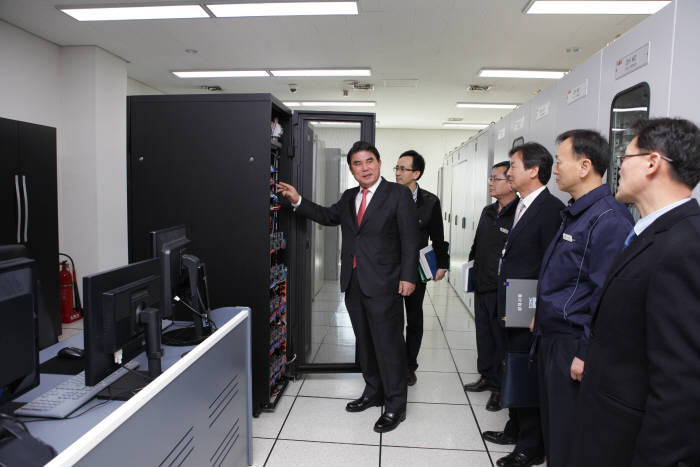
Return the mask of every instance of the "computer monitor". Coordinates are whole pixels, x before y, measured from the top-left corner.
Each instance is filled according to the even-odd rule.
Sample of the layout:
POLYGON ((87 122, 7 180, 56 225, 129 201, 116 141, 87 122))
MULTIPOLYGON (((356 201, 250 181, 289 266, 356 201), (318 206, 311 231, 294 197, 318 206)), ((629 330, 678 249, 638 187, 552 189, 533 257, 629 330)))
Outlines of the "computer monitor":
POLYGON ((160 374, 160 358, 162 354, 161 339, 161 317, 159 309, 162 290, 162 280, 160 274, 160 260, 150 259, 96 274, 84 277, 84 326, 85 376, 86 385, 94 386, 125 363, 132 359, 143 350, 145 337, 148 360, 148 374, 152 378, 160 374))
POLYGON ((212 333, 208 322, 209 302, 206 274, 206 266, 198 257, 186 252, 190 242, 186 235, 185 226, 177 226, 151 232, 152 256, 160 258, 161 264, 161 272, 163 279, 162 314, 164 318, 175 319, 179 316, 194 322, 192 327, 178 329, 164 333, 164 342, 170 345, 194 345, 199 343, 212 333), (185 314, 175 313, 174 302, 174 297, 184 306, 185 314))
POLYGON ((37 282, 36 262, 26 257, 26 249, 20 245, 2 246, 0 248, 0 406, 5 404, 33 388, 39 384, 39 362, 37 306, 37 282))

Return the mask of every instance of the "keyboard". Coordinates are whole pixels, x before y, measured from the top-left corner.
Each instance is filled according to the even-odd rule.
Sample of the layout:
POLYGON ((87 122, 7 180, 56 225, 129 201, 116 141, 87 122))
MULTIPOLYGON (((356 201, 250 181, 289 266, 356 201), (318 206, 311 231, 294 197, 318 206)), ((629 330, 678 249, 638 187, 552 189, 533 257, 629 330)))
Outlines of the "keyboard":
POLYGON ((85 371, 82 371, 14 411, 15 415, 63 419, 94 397, 101 391, 129 372, 139 367, 139 363, 132 360, 109 375, 94 386, 85 386, 85 371))

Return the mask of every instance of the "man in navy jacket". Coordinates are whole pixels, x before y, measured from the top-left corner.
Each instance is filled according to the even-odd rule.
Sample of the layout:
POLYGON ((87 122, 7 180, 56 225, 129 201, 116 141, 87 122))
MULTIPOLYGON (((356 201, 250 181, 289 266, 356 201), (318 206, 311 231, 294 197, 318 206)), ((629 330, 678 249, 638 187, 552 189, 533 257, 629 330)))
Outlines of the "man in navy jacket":
POLYGON ((561 211, 562 224, 544 256, 539 276, 537 305, 533 332, 539 338, 538 359, 540 414, 548 467, 567 467, 566 457, 570 450, 572 429, 579 386, 583 373, 591 320, 604 280, 615 255, 620 249, 633 224, 632 216, 624 206, 615 200, 608 186, 602 183, 602 177, 609 166, 609 144, 598 132, 587 130, 572 130, 559 135, 554 172, 558 187, 572 196, 568 206, 561 211))
POLYGON ((700 279, 700 208, 696 199, 692 199, 692 190, 700 180, 700 129, 686 120, 664 118, 643 122, 637 129, 636 136, 618 158, 621 162, 619 187, 616 198, 623 202, 633 202, 642 215, 625 241, 626 246, 614 259, 604 285, 591 325, 591 333, 574 424, 573 446, 567 465, 572 467, 663 466, 700 466, 700 446, 698 435, 700 423, 700 279))

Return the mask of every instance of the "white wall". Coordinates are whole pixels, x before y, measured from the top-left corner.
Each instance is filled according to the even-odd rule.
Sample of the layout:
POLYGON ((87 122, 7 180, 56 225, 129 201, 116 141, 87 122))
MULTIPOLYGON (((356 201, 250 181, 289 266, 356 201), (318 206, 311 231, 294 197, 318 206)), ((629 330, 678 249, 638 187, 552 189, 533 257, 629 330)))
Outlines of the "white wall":
POLYGON ((97 47, 60 47, 0 21, 0 61, 3 70, 0 76, 0 116, 55 127, 57 131, 59 250, 73 256, 80 276, 127 263, 126 157, 126 65, 124 61, 97 47))
POLYGON ((153 88, 145 84, 131 78, 127 78, 127 95, 131 96, 134 95, 153 95, 164 94, 163 92, 155 88, 153 88))
POLYGON ((443 156, 476 133, 475 131, 455 130, 428 130, 406 129, 393 129, 377 128, 376 133, 376 146, 382 158, 382 168, 381 173, 387 180, 395 181, 393 169, 400 154, 405 151, 411 149, 415 150, 423 156, 426 162, 426 170, 419 182, 420 186, 434 194, 438 194, 438 170, 443 164, 443 156))

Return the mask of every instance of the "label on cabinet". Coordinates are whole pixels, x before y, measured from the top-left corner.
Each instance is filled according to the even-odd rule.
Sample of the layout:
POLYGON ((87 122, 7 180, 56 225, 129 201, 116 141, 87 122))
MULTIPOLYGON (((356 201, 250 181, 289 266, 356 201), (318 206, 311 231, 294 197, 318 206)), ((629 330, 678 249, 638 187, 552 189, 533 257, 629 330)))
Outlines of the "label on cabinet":
POLYGON ((633 52, 617 60, 615 70, 615 79, 619 79, 631 73, 636 70, 645 66, 649 63, 649 54, 650 44, 648 41, 646 44, 633 52))
POLYGON ((535 116, 535 120, 540 120, 540 119, 545 117, 549 114, 550 110, 550 101, 547 102, 537 107, 535 116))
POLYGON ((521 116, 521 117, 515 120, 514 121, 512 127, 512 131, 516 132, 523 128, 524 126, 525 120, 525 116, 521 116))
POLYGON ((505 138, 506 133, 506 129, 505 128, 501 128, 500 130, 499 128, 497 135, 497 139, 500 140, 504 138, 505 138))
POLYGON ((567 96, 567 104, 571 105, 570 104, 587 96, 588 84, 588 78, 584 82, 573 88, 569 89, 567 96))

